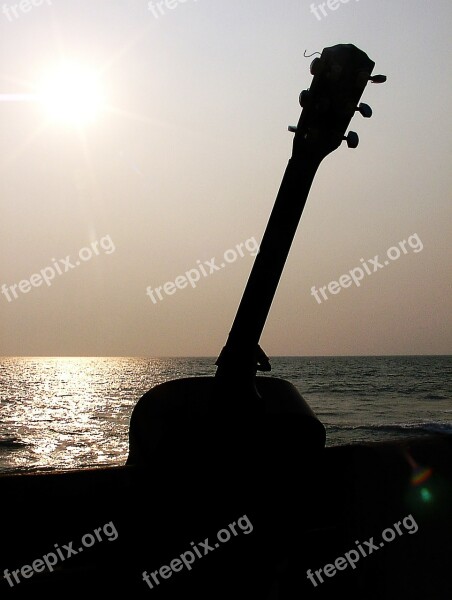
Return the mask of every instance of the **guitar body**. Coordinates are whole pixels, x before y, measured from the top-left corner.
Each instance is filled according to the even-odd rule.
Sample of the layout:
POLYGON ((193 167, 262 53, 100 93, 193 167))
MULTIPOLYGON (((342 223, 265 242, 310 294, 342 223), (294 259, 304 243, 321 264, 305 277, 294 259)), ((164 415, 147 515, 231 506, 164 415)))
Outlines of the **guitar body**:
POLYGON ((190 549, 189 542, 215 538, 217 531, 245 515, 254 527, 252 535, 238 537, 221 547, 221 551, 202 561, 186 581, 174 578, 170 586, 160 589, 170 598, 187 597, 208 598, 267 598, 278 566, 300 543, 299 535, 313 511, 312 500, 305 492, 314 487, 313 478, 318 469, 325 443, 325 429, 293 385, 281 379, 260 376, 255 378, 255 388, 242 381, 226 382, 214 377, 185 378, 160 384, 148 391, 137 403, 131 418, 129 464, 136 465, 142 472, 142 486, 132 494, 137 500, 134 530, 140 532, 141 543, 134 542, 130 546, 147 548, 144 559, 140 552, 132 560, 133 566, 140 565, 140 570, 165 562, 165 556, 174 557, 185 549, 190 549))
POLYGON ((256 457, 263 459, 265 454, 280 455, 281 462, 289 450, 297 455, 308 447, 319 449, 324 447, 326 430, 293 385, 282 379, 261 376, 254 379, 255 387, 249 386, 238 380, 227 384, 215 377, 184 378, 163 383, 151 389, 140 399, 133 411, 130 427, 130 448, 128 464, 151 464, 168 453, 185 451, 182 460, 190 461, 193 454, 197 456, 198 464, 204 463, 208 464, 215 446, 215 456, 221 455, 224 441, 224 452, 230 457, 235 454, 243 460, 238 443, 253 445, 251 439, 264 435, 265 443, 256 457), (236 437, 239 432, 244 433, 247 441, 236 437))

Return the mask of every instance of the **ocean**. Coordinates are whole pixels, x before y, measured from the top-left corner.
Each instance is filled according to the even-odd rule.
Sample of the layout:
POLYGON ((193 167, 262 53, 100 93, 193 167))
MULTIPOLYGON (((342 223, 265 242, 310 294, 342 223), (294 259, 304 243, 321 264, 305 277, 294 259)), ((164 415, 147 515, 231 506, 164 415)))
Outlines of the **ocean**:
MULTIPOLYGON (((171 379, 215 374, 214 358, 54 358, 0 357, 1 402, 0 425, 0 471, 4 473, 121 465, 125 463, 128 453, 128 426, 133 407, 142 394, 155 385, 171 379)), ((328 446, 390 439, 438 432, 452 434, 452 356, 394 356, 388 357, 273 357, 271 376, 283 378, 294 384, 326 427, 328 446)))

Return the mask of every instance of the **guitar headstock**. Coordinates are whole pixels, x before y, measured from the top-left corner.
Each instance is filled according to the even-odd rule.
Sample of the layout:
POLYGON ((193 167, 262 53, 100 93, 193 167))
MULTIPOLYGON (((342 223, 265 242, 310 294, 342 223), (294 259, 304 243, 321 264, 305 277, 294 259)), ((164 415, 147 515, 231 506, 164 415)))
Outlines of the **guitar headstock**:
POLYGON ((320 57, 314 59, 311 64, 312 83, 310 88, 300 93, 300 104, 303 108, 297 127, 289 127, 289 131, 295 132, 293 151, 293 156, 308 153, 314 158, 320 160, 338 148, 344 139, 350 148, 355 148, 359 142, 357 134, 353 132, 344 137, 350 122, 357 110, 365 117, 371 117, 372 111, 367 104, 358 104, 363 92, 369 81, 380 83, 386 81, 386 77, 382 75, 371 76, 375 63, 362 51, 351 44, 340 44, 324 49, 320 57))

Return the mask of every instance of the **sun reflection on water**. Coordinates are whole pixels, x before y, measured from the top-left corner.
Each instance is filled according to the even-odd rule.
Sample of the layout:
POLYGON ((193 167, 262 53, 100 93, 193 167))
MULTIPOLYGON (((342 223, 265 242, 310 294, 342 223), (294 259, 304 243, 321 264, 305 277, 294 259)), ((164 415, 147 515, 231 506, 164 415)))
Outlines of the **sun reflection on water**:
POLYGON ((129 359, 87 358, 40 358, 2 359, 0 373, 3 385, 1 394, 2 416, 0 424, 0 470, 7 470, 6 466, 21 469, 77 468, 86 466, 124 464, 128 451, 128 429, 131 412, 140 395, 164 378, 164 369, 159 368, 159 361, 129 359))

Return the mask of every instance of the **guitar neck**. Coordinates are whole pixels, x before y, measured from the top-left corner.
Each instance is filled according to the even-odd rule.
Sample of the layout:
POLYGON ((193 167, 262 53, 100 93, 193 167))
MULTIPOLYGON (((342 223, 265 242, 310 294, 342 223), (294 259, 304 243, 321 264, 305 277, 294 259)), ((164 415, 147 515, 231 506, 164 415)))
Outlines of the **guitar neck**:
POLYGON ((293 154, 288 164, 256 258, 227 341, 216 363, 218 365, 217 376, 223 376, 235 373, 255 374, 257 366, 257 353, 259 341, 292 243, 314 178, 322 159, 304 157, 293 154))
POLYGON ((292 156, 287 167, 257 256, 226 344, 217 361, 217 376, 254 376, 257 369, 270 370, 268 360, 258 344, 294 237, 316 172, 323 158, 338 148, 345 138, 349 147, 354 148, 358 145, 358 136, 352 132, 344 136, 351 120, 357 110, 365 117, 371 116, 372 111, 368 105, 357 104, 369 80, 379 84, 387 79, 381 75, 371 76, 374 63, 366 54, 351 44, 341 44, 324 49, 320 57, 313 60, 310 73, 314 75, 311 87, 300 94, 300 103, 303 109, 297 127, 289 129, 295 133, 292 156))

